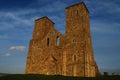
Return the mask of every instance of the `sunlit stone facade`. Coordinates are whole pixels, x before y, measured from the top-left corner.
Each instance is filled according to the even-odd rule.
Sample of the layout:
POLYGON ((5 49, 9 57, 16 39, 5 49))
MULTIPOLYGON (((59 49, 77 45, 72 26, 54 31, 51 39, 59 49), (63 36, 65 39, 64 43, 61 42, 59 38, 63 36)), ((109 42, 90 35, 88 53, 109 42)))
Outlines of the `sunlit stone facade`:
POLYGON ((92 43, 90 33, 90 29, 89 12, 84 3, 85 2, 80 2, 82 3, 75 4, 66 8, 66 31, 64 35, 57 31, 54 27, 54 22, 52 21, 47 17, 43 17, 36 20, 35 19, 35 24, 34 28, 33 35, 32 39, 30 41, 28 54, 26 68, 26 73, 29 74, 37 74, 56 75, 73 76, 90 77, 94 77, 98 75, 99 71, 96 63, 94 59, 94 56, 92 47, 92 43))

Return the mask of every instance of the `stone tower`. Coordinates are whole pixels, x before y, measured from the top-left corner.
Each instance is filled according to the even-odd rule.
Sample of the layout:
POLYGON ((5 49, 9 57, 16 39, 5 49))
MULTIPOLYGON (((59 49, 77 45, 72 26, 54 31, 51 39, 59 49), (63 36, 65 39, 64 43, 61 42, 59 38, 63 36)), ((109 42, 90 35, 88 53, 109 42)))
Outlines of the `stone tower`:
POLYGON ((52 21, 47 17, 46 16, 35 20, 35 25, 33 35, 32 41, 31 39, 29 49, 27 60, 26 69, 26 73, 29 74, 37 74, 56 75, 74 76, 89 77, 94 77, 98 75, 99 73, 99 71, 95 61, 92 49, 92 43, 90 33, 89 12, 84 3, 85 2, 80 2, 82 3, 75 4, 66 8, 66 31, 64 35, 63 35, 54 28, 54 22, 52 21))

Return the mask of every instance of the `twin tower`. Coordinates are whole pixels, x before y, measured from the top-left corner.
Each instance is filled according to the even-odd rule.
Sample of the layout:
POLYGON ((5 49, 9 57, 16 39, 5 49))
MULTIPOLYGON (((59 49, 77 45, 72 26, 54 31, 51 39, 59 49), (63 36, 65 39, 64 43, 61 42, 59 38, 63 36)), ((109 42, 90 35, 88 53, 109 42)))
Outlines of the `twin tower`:
POLYGON ((88 77, 94 77, 98 75, 99 73, 99 71, 96 63, 94 59, 94 55, 93 53, 90 33, 89 12, 84 3, 85 2, 80 2, 82 3, 75 4, 66 8, 66 31, 64 35, 63 35, 54 28, 54 22, 52 21, 47 17, 43 17, 36 20, 35 21, 35 25, 32 39, 30 41, 28 54, 26 68, 26 73, 29 74, 36 74, 55 75, 73 76, 88 77))

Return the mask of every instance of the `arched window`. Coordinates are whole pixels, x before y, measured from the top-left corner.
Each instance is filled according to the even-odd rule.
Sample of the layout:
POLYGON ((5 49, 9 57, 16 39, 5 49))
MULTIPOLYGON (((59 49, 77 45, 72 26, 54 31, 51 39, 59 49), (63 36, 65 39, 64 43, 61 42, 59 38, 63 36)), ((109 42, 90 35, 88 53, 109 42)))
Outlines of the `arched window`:
POLYGON ((60 37, 58 35, 56 38, 56 45, 59 46, 60 44, 60 37))

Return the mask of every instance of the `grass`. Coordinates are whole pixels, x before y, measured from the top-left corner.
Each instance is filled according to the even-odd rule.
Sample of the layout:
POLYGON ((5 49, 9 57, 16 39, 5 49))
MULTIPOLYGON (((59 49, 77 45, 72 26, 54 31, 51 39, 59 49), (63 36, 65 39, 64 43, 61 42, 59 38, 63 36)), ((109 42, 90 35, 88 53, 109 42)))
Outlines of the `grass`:
POLYGON ((0 76, 0 80, 120 80, 120 76, 108 76, 104 77, 106 76, 97 77, 91 78, 93 77, 86 78, 88 77, 70 77, 66 76, 54 75, 55 76, 51 75, 46 75, 32 74, 12 74, 14 75, 9 75, 1 77, 0 76))

